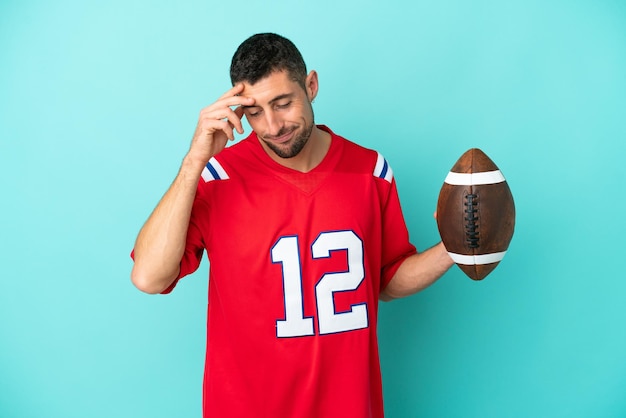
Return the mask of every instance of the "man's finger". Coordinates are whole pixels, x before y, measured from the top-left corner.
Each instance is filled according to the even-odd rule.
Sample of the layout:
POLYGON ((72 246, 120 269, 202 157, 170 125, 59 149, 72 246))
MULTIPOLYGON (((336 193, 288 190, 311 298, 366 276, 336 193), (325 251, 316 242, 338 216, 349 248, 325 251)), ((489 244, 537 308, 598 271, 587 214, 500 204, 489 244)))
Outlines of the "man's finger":
POLYGON ((243 91, 244 86, 243 83, 237 83, 220 97, 219 100, 229 97, 235 96, 243 91))

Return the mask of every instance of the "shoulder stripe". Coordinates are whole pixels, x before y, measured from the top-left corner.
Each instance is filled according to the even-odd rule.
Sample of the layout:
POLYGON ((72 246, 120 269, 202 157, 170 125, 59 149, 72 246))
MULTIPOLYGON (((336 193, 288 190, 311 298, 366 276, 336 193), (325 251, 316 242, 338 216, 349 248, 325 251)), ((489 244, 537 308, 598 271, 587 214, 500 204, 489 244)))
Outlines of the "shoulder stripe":
POLYGON ((203 170, 201 176, 205 182, 209 182, 215 180, 225 180, 230 178, 219 162, 213 157, 209 161, 206 166, 203 170))
POLYGON ((391 183, 393 176, 393 172, 391 168, 384 157, 378 152, 377 159, 373 174, 374 176, 385 180, 391 183))

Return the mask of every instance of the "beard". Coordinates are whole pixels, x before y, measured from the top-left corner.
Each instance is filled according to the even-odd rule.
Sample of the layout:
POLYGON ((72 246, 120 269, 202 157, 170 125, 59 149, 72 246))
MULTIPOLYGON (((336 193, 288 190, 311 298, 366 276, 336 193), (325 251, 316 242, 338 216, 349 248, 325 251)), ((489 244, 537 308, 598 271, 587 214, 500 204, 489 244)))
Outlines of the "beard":
MULTIPOLYGON (((298 155, 302 150, 310 138, 314 125, 314 120, 312 117, 310 125, 304 125, 304 129, 287 143, 283 144, 276 144, 268 140, 262 138, 267 147, 275 153, 278 157, 285 159, 292 158, 298 155)), ((274 137, 280 137, 290 132, 290 128, 283 127, 274 137)))

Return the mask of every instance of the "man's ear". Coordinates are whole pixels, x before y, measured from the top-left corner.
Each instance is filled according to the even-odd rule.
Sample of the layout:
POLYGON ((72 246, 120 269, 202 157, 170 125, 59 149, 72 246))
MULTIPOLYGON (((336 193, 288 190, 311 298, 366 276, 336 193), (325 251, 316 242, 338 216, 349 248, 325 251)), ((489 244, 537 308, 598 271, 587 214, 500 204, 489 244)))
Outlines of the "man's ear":
POLYGON ((312 70, 307 76, 305 80, 305 88, 309 101, 312 102, 317 95, 319 87, 318 79, 318 75, 316 71, 312 70))

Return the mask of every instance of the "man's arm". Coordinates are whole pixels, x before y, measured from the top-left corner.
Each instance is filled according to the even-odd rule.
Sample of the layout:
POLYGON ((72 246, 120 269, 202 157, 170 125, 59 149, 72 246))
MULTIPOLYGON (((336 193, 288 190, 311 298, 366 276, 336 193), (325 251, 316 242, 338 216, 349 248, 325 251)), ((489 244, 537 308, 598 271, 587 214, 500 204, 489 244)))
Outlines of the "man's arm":
POLYGON ((448 254, 442 243, 440 243, 423 252, 416 254, 405 259, 396 272, 391 280, 379 296, 381 300, 386 301, 411 295, 420 291, 431 285, 447 271, 454 263, 448 254))
POLYGON ((158 204, 138 234, 134 249, 134 258, 135 262, 131 274, 131 279, 134 285, 143 292, 154 294, 162 292, 178 277, 181 262, 184 252, 190 216, 198 180, 203 167, 200 162, 185 157, 178 174, 173 183, 158 204))
POLYGON ((234 140, 234 128, 241 134, 243 130, 241 119, 243 112, 241 106, 249 106, 255 104, 253 99, 238 95, 243 91, 243 85, 239 84, 228 91, 213 104, 201 111, 197 127, 189 150, 173 183, 158 204, 138 234, 134 249, 134 264, 131 274, 131 280, 137 288, 147 293, 160 293, 172 284, 179 274, 181 261, 185 250, 186 237, 197 186, 202 171, 210 159, 224 148, 228 140, 234 140), (238 106, 234 111, 230 106, 238 106))

